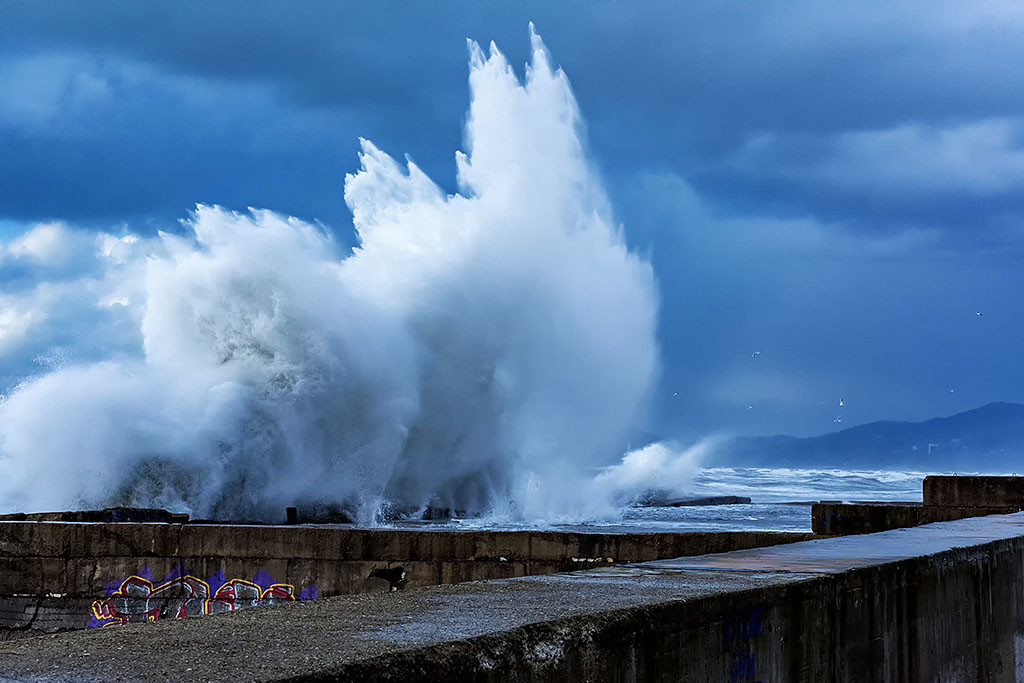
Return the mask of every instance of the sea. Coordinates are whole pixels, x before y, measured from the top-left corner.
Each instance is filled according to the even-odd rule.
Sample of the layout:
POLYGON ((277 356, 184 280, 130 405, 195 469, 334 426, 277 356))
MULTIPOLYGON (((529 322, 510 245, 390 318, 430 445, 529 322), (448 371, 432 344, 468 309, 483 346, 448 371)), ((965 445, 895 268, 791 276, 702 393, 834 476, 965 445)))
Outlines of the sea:
POLYGON ((930 472, 874 470, 812 469, 719 467, 703 469, 695 478, 687 496, 742 496, 751 498, 750 504, 667 507, 625 507, 609 519, 582 522, 578 521, 514 523, 491 519, 454 520, 431 524, 447 528, 539 529, 603 532, 676 531, 736 531, 745 530, 810 532, 811 528, 811 503, 824 500, 847 502, 869 501, 921 503, 922 499, 922 481, 930 472))

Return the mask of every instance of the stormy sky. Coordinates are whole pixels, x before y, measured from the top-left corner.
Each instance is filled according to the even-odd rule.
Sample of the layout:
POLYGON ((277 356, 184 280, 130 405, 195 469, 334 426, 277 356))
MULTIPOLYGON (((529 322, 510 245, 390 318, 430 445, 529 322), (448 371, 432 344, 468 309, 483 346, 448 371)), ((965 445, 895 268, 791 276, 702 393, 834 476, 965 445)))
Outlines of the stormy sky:
POLYGON ((998 400, 1023 401, 1024 185, 1024 6, 1012 2, 858 3, 397 3, 13 2, 0 4, 0 391, 55 364, 130 353, 137 344, 129 325, 106 318, 88 301, 92 235, 173 232, 196 203, 268 208, 322 224, 346 244, 354 244, 350 214, 341 197, 344 174, 355 169, 360 135, 399 158, 405 152, 449 192, 455 192, 455 159, 468 102, 466 38, 497 43, 516 66, 528 59, 527 23, 532 20, 571 81, 588 127, 588 142, 629 245, 652 258, 660 286, 663 369, 647 428, 663 436, 694 437, 712 432, 813 434, 877 419, 926 419, 998 400))

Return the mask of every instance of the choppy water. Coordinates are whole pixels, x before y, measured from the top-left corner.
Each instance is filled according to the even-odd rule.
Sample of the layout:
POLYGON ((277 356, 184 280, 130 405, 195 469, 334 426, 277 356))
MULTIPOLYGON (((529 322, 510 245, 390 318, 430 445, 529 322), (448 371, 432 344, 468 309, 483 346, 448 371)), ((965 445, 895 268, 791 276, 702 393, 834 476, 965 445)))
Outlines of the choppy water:
POLYGON ((694 480, 694 495, 736 495, 747 496, 760 503, 831 500, 922 501, 922 479, 930 473, 899 471, 871 470, 761 468, 709 468, 701 471, 694 480))
POLYGON ((447 522, 440 526, 454 528, 547 529, 593 531, 711 531, 746 530, 811 531, 810 503, 818 500, 861 501, 897 501, 920 502, 922 498, 922 479, 930 473, 902 471, 768 468, 709 468, 701 471, 694 480, 691 492, 693 496, 732 495, 751 497, 752 504, 714 506, 623 508, 619 518, 581 523, 517 524, 484 519, 447 522))

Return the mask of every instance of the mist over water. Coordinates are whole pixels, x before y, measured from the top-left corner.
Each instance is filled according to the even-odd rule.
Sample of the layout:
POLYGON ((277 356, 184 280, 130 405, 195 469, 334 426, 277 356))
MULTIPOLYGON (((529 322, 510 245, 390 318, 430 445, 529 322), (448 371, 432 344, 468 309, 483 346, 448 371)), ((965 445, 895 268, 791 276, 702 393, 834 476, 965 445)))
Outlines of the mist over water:
POLYGON ((386 509, 414 512, 430 505, 512 519, 565 518, 598 515, 655 483, 679 493, 692 475, 692 454, 679 454, 660 444, 593 478, 593 465, 621 456, 626 430, 641 419, 659 367, 656 282, 650 264, 625 247, 598 175, 587 158, 578 109, 565 74, 553 68, 540 39, 531 31, 532 59, 521 82, 493 44, 488 54, 470 42, 470 103, 463 152, 456 153, 458 194, 448 195, 411 162, 399 163, 368 141, 361 141, 360 169, 345 178, 345 200, 352 212, 359 245, 347 255, 324 229, 262 209, 243 214, 202 205, 184 222, 185 234, 148 238, 103 236, 96 244, 105 296, 92 305, 121 308, 138 331, 139 353, 94 363, 59 366, 24 381, 0 403, 0 507, 6 510, 62 509, 122 504, 165 507, 203 517, 278 520, 286 505, 341 507, 370 524, 386 509))

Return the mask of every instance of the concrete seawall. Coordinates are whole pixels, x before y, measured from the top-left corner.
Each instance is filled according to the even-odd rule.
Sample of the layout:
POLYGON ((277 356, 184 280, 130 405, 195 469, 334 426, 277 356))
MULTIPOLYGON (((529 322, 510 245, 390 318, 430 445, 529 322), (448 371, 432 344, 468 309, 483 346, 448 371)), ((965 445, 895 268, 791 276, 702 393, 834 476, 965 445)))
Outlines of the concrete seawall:
POLYGON ((922 482, 923 501, 925 506, 969 506, 1014 507, 1024 510, 1024 477, 1012 476, 993 476, 979 475, 971 476, 929 475, 922 482))
POLYGON ((875 534, 830 538, 762 548, 562 574, 487 581, 398 592, 347 596, 184 621, 173 621, 46 636, 0 644, 0 676, 23 680, 136 680, 174 676, 177 680, 504 681, 831 681, 1024 681, 1024 514, 965 519, 875 534))
POLYGON ((840 535, 872 533, 944 521, 997 514, 1006 514, 1018 512, 1020 507, 986 507, 955 505, 933 505, 878 503, 813 503, 811 511, 813 533, 821 535, 840 535))
POLYGON ((116 523, 0 522, 0 638, 26 632, 84 628, 121 620, 152 620, 166 614, 170 605, 184 616, 216 613, 264 603, 272 604, 293 599, 385 591, 475 580, 525 576, 769 545, 805 539, 811 535, 765 532, 627 533, 618 534, 592 533, 359 529, 347 527, 116 523), (117 601, 120 595, 135 601, 127 606, 117 601), (116 588, 115 597, 104 602, 116 588))
POLYGON ((812 505, 812 532, 823 535, 838 535, 871 533, 937 522, 997 514, 1009 514, 1024 510, 1024 477, 988 476, 955 476, 933 475, 925 477, 922 485, 923 503, 866 503, 819 502, 812 505))

